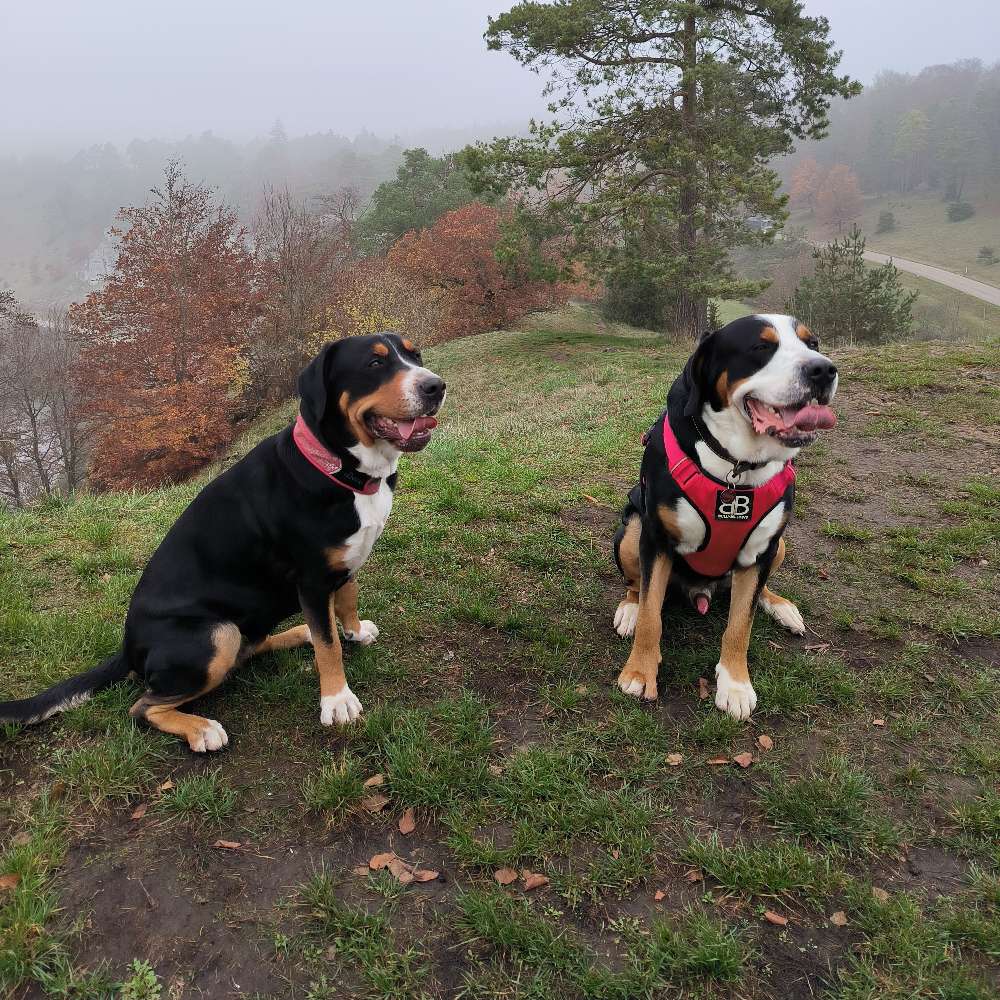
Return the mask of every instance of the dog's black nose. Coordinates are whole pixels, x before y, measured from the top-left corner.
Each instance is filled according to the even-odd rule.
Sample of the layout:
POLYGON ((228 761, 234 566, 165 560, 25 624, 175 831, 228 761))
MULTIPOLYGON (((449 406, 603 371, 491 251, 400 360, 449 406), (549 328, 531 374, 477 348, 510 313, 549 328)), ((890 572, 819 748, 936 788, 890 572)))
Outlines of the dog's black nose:
POLYGON ((431 402, 440 402, 445 393, 446 387, 446 383, 439 377, 435 375, 423 379, 419 384, 419 390, 426 399, 431 402))
POLYGON ((818 389, 825 389, 832 385, 837 375, 837 368, 828 358, 818 358, 808 362, 805 366, 803 374, 809 384, 818 389))

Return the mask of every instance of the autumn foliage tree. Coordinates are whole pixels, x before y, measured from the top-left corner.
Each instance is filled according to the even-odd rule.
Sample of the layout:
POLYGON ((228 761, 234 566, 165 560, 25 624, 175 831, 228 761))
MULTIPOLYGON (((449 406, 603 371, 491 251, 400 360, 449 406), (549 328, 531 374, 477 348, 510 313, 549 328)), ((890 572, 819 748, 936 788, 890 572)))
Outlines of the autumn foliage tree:
POLYGON ((831 168, 817 195, 816 204, 816 215, 823 224, 831 226, 836 225, 839 232, 845 224, 858 217, 861 213, 863 205, 862 195, 857 177, 849 167, 843 164, 838 164, 831 168))
POLYGON ((71 317, 82 343, 75 376, 86 412, 99 428, 90 477, 93 484, 108 488, 145 487, 191 474, 232 438, 231 416, 242 379, 240 348, 246 338, 255 306, 254 265, 245 234, 233 209, 216 202, 208 188, 188 182, 177 162, 167 164, 162 186, 154 189, 148 205, 122 209, 118 217, 123 226, 112 231, 118 242, 117 260, 103 287, 72 307, 71 317))
POLYGON ((798 209, 805 209, 811 212, 815 211, 817 199, 824 180, 824 171, 816 159, 812 157, 807 157, 798 164, 792 174, 789 195, 791 206, 798 209))

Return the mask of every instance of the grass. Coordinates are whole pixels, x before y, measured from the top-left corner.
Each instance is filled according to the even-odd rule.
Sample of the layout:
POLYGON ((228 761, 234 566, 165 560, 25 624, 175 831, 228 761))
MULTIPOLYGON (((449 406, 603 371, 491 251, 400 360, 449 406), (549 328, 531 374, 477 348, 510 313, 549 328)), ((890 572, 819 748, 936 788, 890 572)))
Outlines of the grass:
MULTIPOLYGON (((613 687, 628 650, 608 627, 620 590, 608 551, 620 502, 638 474, 639 436, 654 420, 690 345, 604 322, 576 306, 510 332, 464 340, 427 352, 452 387, 442 428, 425 454, 406 460, 390 526, 361 575, 361 611, 383 630, 377 645, 347 650, 347 672, 366 713, 347 731, 319 726, 317 684, 308 649, 257 658, 195 708, 227 726, 231 746, 208 762, 127 717, 139 688, 131 681, 32 731, 0 729, 0 873, 22 876, 0 895, 0 993, 103 998, 125 989, 222 996, 235 980, 246 997, 680 997, 985 998, 998 974, 1000 702, 997 666, 1000 495, 988 471, 998 418, 995 342, 926 342, 837 352, 844 383, 840 427, 799 461, 799 509, 776 588, 800 604, 811 631, 799 640, 759 615, 749 653, 759 706, 749 724, 736 722, 699 697, 699 678, 712 682, 727 601, 719 594, 708 617, 668 602, 659 703, 641 707, 613 687), (368 863, 388 851, 438 876, 408 885, 368 863), (542 873, 549 883, 527 892, 523 873, 542 873), (398 820, 413 808, 416 830, 401 834, 398 820), (494 872, 507 866, 518 876, 501 888, 494 872), (766 909, 788 917, 785 927, 768 922, 766 909)), ((87 667, 116 648, 129 593, 152 550, 200 483, 145 493, 82 496, 0 516, 0 649, 3 697, 19 696, 87 667)), ((237 454, 288 419, 286 408, 248 432, 237 454)))

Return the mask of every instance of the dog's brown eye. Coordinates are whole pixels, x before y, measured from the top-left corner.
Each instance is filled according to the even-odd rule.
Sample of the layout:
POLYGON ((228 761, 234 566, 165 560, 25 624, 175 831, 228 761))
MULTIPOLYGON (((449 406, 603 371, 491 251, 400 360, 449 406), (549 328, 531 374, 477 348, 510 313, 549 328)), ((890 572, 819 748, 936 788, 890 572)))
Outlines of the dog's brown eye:
POLYGON ((375 368, 376 367, 381 367, 384 363, 383 359, 377 357, 372 359, 369 363, 369 367, 375 368))

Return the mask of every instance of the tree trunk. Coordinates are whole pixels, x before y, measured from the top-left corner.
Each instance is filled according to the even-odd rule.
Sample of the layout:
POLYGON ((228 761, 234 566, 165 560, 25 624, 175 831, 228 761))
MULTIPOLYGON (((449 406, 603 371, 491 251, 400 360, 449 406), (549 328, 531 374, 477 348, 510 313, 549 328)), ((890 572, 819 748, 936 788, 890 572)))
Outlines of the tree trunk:
POLYGON ((679 191, 679 245, 685 264, 684 284, 679 293, 676 311, 676 328, 697 338, 704 329, 707 318, 707 300, 691 293, 690 284, 697 276, 697 212, 699 203, 697 142, 698 103, 697 62, 697 16, 693 11, 686 14, 683 32, 683 71, 682 116, 689 159, 688 170, 679 191))

